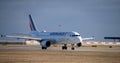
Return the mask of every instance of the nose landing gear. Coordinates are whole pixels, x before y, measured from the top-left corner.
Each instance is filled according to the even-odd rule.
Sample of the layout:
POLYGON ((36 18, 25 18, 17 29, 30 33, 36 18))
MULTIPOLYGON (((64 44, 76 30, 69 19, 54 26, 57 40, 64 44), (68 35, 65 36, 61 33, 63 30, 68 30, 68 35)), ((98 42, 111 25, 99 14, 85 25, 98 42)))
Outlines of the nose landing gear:
POLYGON ((75 44, 71 44, 72 48, 71 46, 71 50, 75 50, 74 45, 75 44))

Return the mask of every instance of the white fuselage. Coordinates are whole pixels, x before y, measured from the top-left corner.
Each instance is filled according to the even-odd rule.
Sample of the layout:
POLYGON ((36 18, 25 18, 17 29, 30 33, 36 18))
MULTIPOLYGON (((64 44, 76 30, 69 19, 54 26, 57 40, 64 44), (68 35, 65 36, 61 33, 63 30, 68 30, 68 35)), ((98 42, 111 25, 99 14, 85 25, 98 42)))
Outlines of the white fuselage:
POLYGON ((69 43, 74 44, 74 43, 78 43, 82 42, 82 39, 79 33, 75 32, 31 32, 30 34, 33 36, 38 38, 39 37, 44 40, 49 40, 54 42, 55 43, 67 43, 65 44, 69 43))

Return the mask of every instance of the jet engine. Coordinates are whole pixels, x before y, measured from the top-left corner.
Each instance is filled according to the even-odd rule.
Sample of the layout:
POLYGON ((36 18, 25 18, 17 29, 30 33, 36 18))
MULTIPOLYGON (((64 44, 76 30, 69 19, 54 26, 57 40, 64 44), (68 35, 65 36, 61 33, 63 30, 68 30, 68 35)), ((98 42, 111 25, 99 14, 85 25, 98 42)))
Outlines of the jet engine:
POLYGON ((44 48, 46 48, 51 46, 51 42, 46 40, 45 40, 41 42, 41 46, 44 48))
POLYGON ((79 47, 83 46, 82 45, 81 41, 80 43, 77 43, 78 48, 79 47))

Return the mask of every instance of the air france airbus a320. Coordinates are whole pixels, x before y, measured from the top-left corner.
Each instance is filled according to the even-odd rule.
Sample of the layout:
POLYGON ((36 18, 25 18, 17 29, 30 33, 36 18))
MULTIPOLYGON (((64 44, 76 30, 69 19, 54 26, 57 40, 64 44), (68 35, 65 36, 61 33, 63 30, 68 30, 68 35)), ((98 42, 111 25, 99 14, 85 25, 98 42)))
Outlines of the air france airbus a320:
POLYGON ((42 49, 46 49, 52 45, 50 44, 61 44, 59 43, 64 44, 62 47, 63 50, 67 50, 67 44, 71 44, 72 48, 71 46, 71 50, 72 50, 76 49, 74 48, 75 44, 74 46, 75 43, 78 47, 82 46, 82 43, 80 43, 84 40, 94 39, 92 37, 90 38, 82 38, 78 32, 45 32, 47 31, 42 32, 38 32, 33 22, 31 15, 29 15, 30 23, 29 23, 31 31, 27 36, 12 36, 6 35, 6 37, 13 37, 21 39, 34 40, 39 41, 42 49))

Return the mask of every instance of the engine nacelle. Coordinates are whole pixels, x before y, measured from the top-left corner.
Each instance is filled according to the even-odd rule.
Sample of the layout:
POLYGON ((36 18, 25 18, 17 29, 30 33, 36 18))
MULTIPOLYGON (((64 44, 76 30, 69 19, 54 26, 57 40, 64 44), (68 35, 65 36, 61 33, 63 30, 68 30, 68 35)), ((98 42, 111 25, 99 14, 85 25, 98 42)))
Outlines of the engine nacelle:
POLYGON ((78 48, 79 47, 83 46, 82 45, 81 41, 80 43, 77 43, 78 48))
POLYGON ((50 47, 51 46, 51 42, 46 40, 45 40, 41 42, 41 46, 44 47, 50 47))

